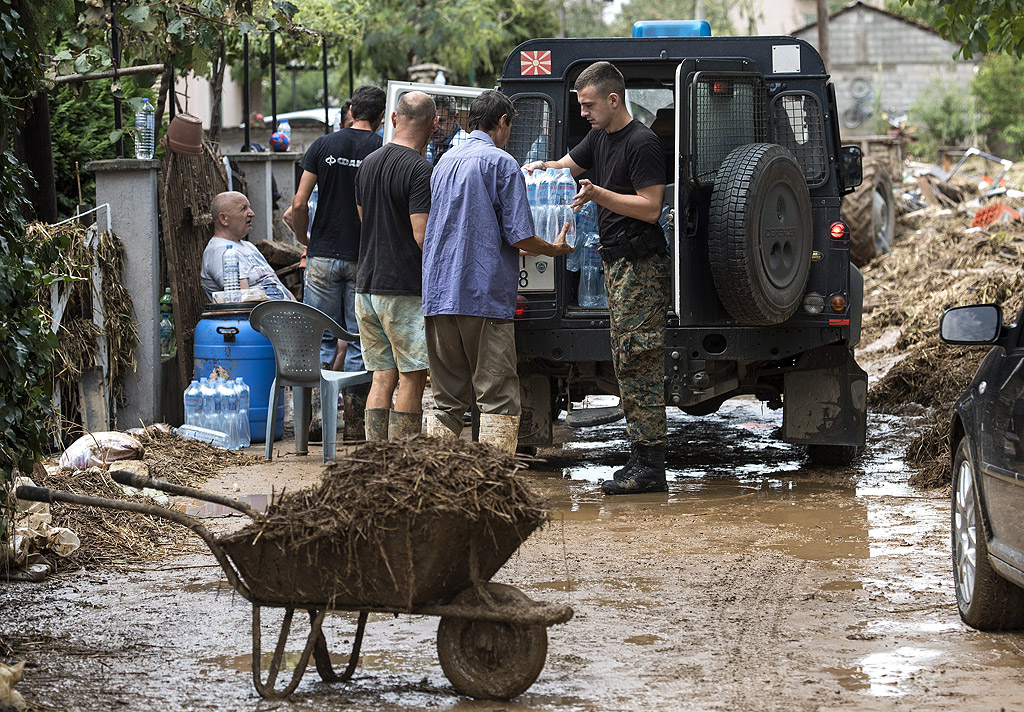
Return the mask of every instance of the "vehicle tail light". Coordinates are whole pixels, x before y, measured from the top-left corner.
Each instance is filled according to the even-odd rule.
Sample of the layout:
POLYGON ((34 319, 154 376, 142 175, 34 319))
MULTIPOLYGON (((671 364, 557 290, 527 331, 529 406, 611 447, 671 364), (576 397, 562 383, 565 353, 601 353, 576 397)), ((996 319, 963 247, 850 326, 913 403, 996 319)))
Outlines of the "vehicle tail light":
POLYGON ((711 90, 712 88, 712 95, 718 97, 728 97, 733 95, 733 86, 732 82, 725 80, 716 80, 712 82, 711 90))
POLYGON ((527 312, 529 307, 529 303, 527 299, 521 295, 517 295, 516 307, 515 308, 514 317, 517 318, 523 317, 527 312))
POLYGON ((847 302, 845 295, 839 294, 831 295, 830 302, 830 307, 835 312, 842 312, 846 310, 847 302))
POLYGON ((849 234, 849 229, 847 225, 840 221, 832 223, 829 230, 831 239, 839 240, 848 238, 849 234))

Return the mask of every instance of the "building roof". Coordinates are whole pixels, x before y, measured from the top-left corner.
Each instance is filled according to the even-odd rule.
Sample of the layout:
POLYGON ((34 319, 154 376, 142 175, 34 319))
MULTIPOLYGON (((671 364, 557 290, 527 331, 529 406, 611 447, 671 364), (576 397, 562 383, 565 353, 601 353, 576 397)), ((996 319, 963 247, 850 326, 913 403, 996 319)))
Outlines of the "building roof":
MULTIPOLYGON (((896 13, 870 5, 860 0, 857 0, 830 14, 829 19, 830 22, 834 19, 859 7, 880 14, 941 37, 937 30, 925 24, 896 13)), ((795 35, 816 27, 817 22, 813 22, 793 30, 790 34, 795 35)))

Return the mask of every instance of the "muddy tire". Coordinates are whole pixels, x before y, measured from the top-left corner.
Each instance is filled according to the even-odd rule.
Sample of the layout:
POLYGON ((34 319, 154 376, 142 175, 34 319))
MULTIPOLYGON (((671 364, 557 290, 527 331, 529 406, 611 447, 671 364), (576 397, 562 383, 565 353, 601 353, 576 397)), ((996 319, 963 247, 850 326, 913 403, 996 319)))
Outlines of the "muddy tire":
POLYGON ((807 456, 812 465, 820 467, 837 467, 849 465, 857 454, 857 446, 815 444, 807 446, 807 456))
MULTIPOLYGON (((438 627, 437 640, 438 656, 443 672, 458 692, 476 699, 512 699, 528 689, 538 677, 545 664, 547 649, 547 629, 542 625, 470 620, 442 617, 438 627)), ((497 605, 510 607, 531 605, 530 599, 513 586, 487 582, 486 589, 497 605)), ((477 606, 487 605, 479 599, 475 588, 469 588, 458 595, 453 601, 454 605, 477 606)))
POLYGON ((863 161, 863 183, 852 193, 843 197, 841 211, 843 219, 850 229, 850 260, 859 267, 866 264, 877 255, 890 252, 894 236, 895 222, 895 202, 893 198, 891 180, 886 164, 878 160, 868 158, 863 161))
POLYGON ((964 436, 958 445, 953 465, 951 501, 951 546, 953 562, 953 573, 957 603, 961 618, 968 626, 985 631, 1024 629, 1024 590, 1004 579, 993 569, 989 561, 987 548, 988 534, 977 493, 977 478, 968 438, 964 436))
POLYGON ((741 323, 751 325, 772 325, 786 321, 798 308, 806 286, 812 249, 812 223, 809 193, 801 168, 788 150, 776 144, 748 144, 732 150, 719 169, 711 200, 709 235, 709 257, 714 284, 720 300, 730 315, 741 323))

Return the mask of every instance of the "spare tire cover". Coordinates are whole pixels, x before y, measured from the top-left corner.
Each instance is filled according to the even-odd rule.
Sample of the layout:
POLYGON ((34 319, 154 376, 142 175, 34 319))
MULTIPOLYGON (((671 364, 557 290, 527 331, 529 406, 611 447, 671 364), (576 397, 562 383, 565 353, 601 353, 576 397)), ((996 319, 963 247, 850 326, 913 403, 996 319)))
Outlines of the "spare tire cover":
POLYGON ((806 287, 813 243, 810 198, 802 170, 790 152, 780 145, 760 143, 741 146, 730 152, 719 168, 711 200, 709 230, 709 258, 715 288, 726 311, 736 320, 749 325, 769 325, 781 323, 793 315, 799 305, 806 287))

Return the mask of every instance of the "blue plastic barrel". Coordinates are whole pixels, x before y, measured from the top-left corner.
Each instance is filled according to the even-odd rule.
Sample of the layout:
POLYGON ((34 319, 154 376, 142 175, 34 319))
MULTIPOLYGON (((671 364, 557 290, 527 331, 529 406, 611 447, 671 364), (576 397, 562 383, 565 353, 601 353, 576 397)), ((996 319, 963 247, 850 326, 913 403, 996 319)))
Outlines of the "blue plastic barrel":
MULTIPOLYGON (((194 370, 196 379, 207 377, 217 365, 221 367, 233 378, 241 376, 250 389, 249 427, 252 441, 265 442, 270 391, 276 372, 274 349, 270 341, 249 325, 249 315, 256 302, 225 305, 209 305, 196 326, 194 340, 194 370)), ((284 437, 284 399, 279 395, 274 428, 274 440, 284 437)))

